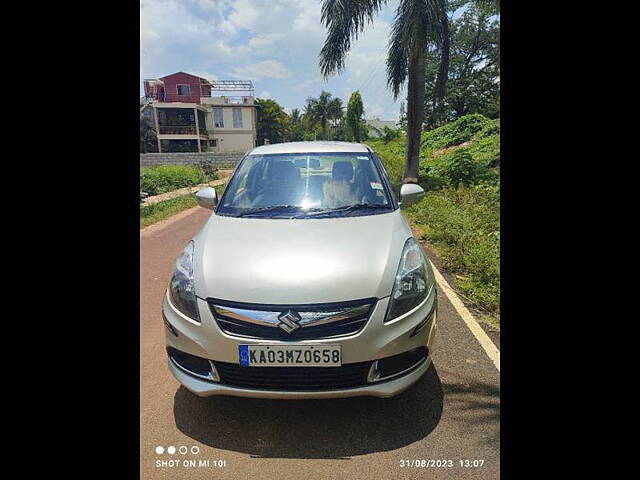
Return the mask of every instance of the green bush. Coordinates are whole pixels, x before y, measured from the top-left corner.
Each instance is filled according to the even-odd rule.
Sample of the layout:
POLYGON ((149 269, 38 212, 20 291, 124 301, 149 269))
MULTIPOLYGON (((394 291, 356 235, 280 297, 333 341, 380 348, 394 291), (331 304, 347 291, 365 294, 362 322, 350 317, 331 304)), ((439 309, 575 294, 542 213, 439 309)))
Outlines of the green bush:
POLYGON ((472 114, 461 117, 450 123, 432 130, 422 133, 421 148, 427 152, 431 152, 463 143, 472 139, 476 133, 480 132, 485 126, 492 121, 480 114, 472 114))
POLYGON ((198 166, 202 171, 209 181, 218 179, 218 175, 217 170, 213 161, 202 160, 198 164, 198 166))
POLYGON ((435 247, 440 258, 447 269, 454 273, 461 274, 456 283, 461 292, 478 307, 494 314, 499 314, 500 290, 500 238, 499 187, 495 186, 478 185, 471 187, 447 188, 432 192, 428 192, 423 201, 407 210, 408 217, 421 227, 425 237, 435 247))
POLYGON ((485 124, 485 125, 475 136, 476 139, 479 139, 496 135, 499 136, 500 134, 500 118, 495 119, 491 120, 485 124))
POLYGON ((476 182, 480 170, 473 158, 466 150, 458 149, 449 156, 445 172, 450 184, 456 188, 461 184, 468 186, 476 182))
POLYGON ((187 187, 198 185, 214 179, 200 168, 191 166, 183 166, 166 165, 155 167, 141 167, 140 190, 152 196, 187 187))

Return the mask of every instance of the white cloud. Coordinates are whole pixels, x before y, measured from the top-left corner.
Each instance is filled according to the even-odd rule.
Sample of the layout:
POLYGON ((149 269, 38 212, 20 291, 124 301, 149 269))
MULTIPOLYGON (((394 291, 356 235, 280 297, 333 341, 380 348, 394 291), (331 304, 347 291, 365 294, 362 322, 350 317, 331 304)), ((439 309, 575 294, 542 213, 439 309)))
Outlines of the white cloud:
POLYGON ((258 96, 258 98, 267 99, 271 99, 271 94, 269 91, 265 90, 263 90, 258 96))
POLYGON ((290 77, 291 73, 281 62, 274 60, 266 60, 255 63, 251 63, 241 67, 233 67, 233 73, 235 77, 244 77, 257 80, 262 78, 285 79, 290 77))
POLYGON ((251 51, 252 54, 257 55, 276 55, 281 48, 278 42, 286 37, 284 33, 268 33, 266 34, 257 34, 250 39, 247 45, 251 51))

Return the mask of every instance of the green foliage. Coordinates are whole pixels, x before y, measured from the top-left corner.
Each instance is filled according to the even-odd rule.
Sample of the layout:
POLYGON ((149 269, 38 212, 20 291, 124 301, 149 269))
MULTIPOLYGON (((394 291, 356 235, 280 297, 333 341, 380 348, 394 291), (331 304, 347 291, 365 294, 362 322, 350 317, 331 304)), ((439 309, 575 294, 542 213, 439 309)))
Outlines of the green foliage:
MULTIPOLYGON (((158 222, 166 219, 186 209, 195 207, 197 204, 194 194, 187 194, 150 205, 145 205, 140 207, 140 227, 141 229, 158 222)), ((226 184, 214 186, 219 199, 226 185, 226 184)))
MULTIPOLYGON (((473 176, 465 177, 470 183, 481 183, 496 184, 499 179, 499 172, 495 169, 500 153, 499 119, 490 120, 481 115, 475 114, 459 118, 453 122, 422 134, 422 148, 420 153, 419 180, 421 185, 429 190, 437 189, 452 184, 452 177, 447 173, 452 167, 456 172, 453 177, 454 185, 464 164, 470 169, 467 153, 475 164, 473 176), (470 141, 468 145, 461 147, 457 146, 470 141)), ((369 143, 385 160, 385 165, 393 185, 399 188, 404 170, 405 140, 401 138, 381 139, 370 139, 369 143)))
POLYGON ((361 95, 359 91, 355 91, 351 96, 348 103, 346 118, 346 123, 351 137, 355 142, 359 142, 363 141, 363 133, 362 128, 364 109, 361 95))
POLYGON ((140 152, 143 153, 158 152, 158 146, 155 128, 155 120, 153 116, 153 108, 146 107, 140 115, 140 152))
POLYGON ((393 129, 383 125, 382 129, 369 125, 368 128, 374 131, 377 135, 380 140, 385 144, 386 144, 400 137, 402 132, 398 129, 393 129))
POLYGON ((421 229, 425 238, 436 248, 439 257, 450 272, 461 275, 457 277, 456 285, 476 306, 493 314, 499 314, 500 290, 500 197, 499 187, 495 186, 478 185, 473 187, 447 188, 433 192, 428 192, 423 201, 407 210, 407 214, 421 229))
POLYGON ((496 118, 486 122, 484 126, 476 135, 477 138, 485 138, 490 137, 494 135, 500 135, 500 119, 496 118))
POLYGON ((400 130, 406 130, 407 128, 407 117, 405 105, 405 102, 401 102, 400 107, 398 125, 400 130))
POLYGON ((318 136, 316 133, 317 132, 306 132, 305 134, 304 132, 303 139, 305 141, 314 141, 316 140, 318 136))
POLYGON ((454 121, 438 128, 428 131, 422 133, 422 141, 421 146, 422 150, 429 152, 460 144, 470 140, 473 136, 484 128, 490 121, 487 117, 479 114, 473 114, 461 117, 454 121))
POLYGON ((204 160, 199 162, 198 163, 198 168, 200 168, 208 180, 214 180, 218 179, 217 167, 215 167, 214 161, 208 161, 204 160))
POLYGON ((290 132, 289 141, 300 141, 304 140, 304 136, 306 132, 305 120, 299 109, 294 108, 289 116, 290 132))
POLYGON ((476 182, 480 167, 476 163, 468 151, 462 149, 458 149, 449 156, 446 168, 444 172, 448 179, 450 184, 456 188, 461 184, 468 186, 476 182))
POLYGON ((309 97, 306 102, 304 115, 310 128, 315 130, 315 138, 327 140, 334 137, 338 127, 342 122, 344 112, 341 99, 337 97, 333 97, 331 93, 323 90, 318 97, 309 97), (332 128, 332 132, 329 132, 329 127, 330 123, 332 128), (320 127, 319 131, 314 128, 318 126, 320 127))
POLYGON ((500 110, 500 25, 498 2, 472 2, 449 2, 450 13, 460 8, 461 4, 465 6, 465 10, 458 18, 450 21, 450 62, 445 94, 436 118, 433 99, 435 93, 440 53, 437 49, 430 49, 427 54, 426 63, 425 116, 426 124, 432 127, 472 113, 479 113, 491 118, 498 118, 500 110))
POLYGON ((261 99, 257 98, 255 102, 257 109, 257 120, 256 131, 259 146, 263 144, 265 139, 269 139, 270 143, 281 143, 287 141, 290 131, 290 124, 289 117, 279 104, 273 100, 269 99, 261 99))
POLYGON ((396 129, 392 129, 387 126, 383 126, 383 128, 381 134, 381 138, 384 143, 388 143, 391 141, 400 137, 400 131, 396 129))
POLYGON ((190 166, 186 166, 164 165, 155 167, 141 167, 140 184, 140 191, 152 196, 164 193, 186 187, 198 185, 217 178, 217 173, 211 174, 205 173, 201 168, 190 166))
POLYGON ((194 207, 197 203, 193 194, 189 194, 177 197, 172 199, 160 202, 150 205, 140 206, 140 227, 141 229, 165 219, 183 210, 194 207))

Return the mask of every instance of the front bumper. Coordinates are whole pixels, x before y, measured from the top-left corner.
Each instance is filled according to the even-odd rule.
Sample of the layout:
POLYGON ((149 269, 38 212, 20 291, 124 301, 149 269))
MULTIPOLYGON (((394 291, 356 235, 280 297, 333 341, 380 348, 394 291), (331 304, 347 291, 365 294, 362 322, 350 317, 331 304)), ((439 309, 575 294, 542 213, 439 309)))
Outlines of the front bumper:
MULTIPOLYGON (((307 391, 295 390, 266 390, 224 385, 224 378, 220 384, 197 378, 178 368, 172 360, 168 360, 169 370, 184 387, 199 396, 223 395, 262 398, 301 399, 364 396, 389 397, 399 394, 418 380, 427 370, 431 362, 430 353, 435 333, 437 314, 437 300, 435 286, 433 291, 421 305, 411 312, 388 323, 383 322, 387 309, 389 297, 380 299, 375 306, 365 327, 355 334, 337 338, 295 341, 296 344, 342 344, 342 364, 377 360, 406 352, 425 345, 429 354, 423 362, 407 373, 394 378, 351 388, 307 391), (417 334, 413 332, 433 311, 432 316, 417 334)), ((224 333, 218 326, 206 301, 198 299, 201 323, 194 322, 175 309, 166 294, 163 304, 163 315, 167 324, 166 333, 167 346, 192 355, 220 362, 238 363, 238 346, 242 344, 291 344, 292 342, 237 337, 224 333)))
POLYGON ((423 374, 428 370, 431 362, 430 355, 422 364, 408 374, 389 380, 361 387, 337 390, 307 391, 291 391, 261 390, 232 387, 200 380, 185 373, 177 367, 172 360, 168 360, 169 369, 174 376, 183 386, 196 395, 203 397, 222 395, 242 397, 278 399, 316 399, 341 398, 359 396, 370 396, 386 398, 394 396, 402 392, 418 381, 423 374))

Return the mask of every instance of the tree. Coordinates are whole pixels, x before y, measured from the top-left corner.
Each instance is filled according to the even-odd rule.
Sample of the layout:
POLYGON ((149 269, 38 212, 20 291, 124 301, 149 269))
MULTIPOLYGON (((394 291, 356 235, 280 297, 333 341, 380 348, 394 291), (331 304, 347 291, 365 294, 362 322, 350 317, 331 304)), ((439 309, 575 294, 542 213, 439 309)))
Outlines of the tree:
POLYGON ((332 127, 332 139, 337 139, 335 138, 338 133, 338 128, 342 126, 342 122, 344 114, 343 102, 340 98, 334 97, 329 103, 329 110, 328 108, 329 117, 332 127))
POLYGON ((290 132, 290 141, 300 141, 304 140, 305 128, 304 117, 301 113, 299 109, 294 108, 289 116, 290 132))
POLYGON ((269 139, 270 143, 280 143, 286 141, 288 137, 290 128, 289 123, 289 117, 279 104, 273 100, 269 99, 261 99, 257 98, 255 102, 257 109, 257 136, 259 145, 264 144, 264 139, 269 139))
POLYGON ((361 142, 363 139, 362 124, 364 109, 360 91, 355 91, 351 96, 348 103, 346 118, 347 128, 352 139, 356 142, 361 142))
POLYGON ((405 103, 401 102, 400 106, 399 117, 398 125, 401 130, 406 130, 407 126, 407 118, 406 114, 405 103))
POLYGON ((321 128, 321 139, 328 140, 328 125, 330 121, 335 128, 335 120, 342 117, 342 101, 338 98, 333 98, 332 94, 323 90, 317 98, 313 97, 308 97, 305 109, 305 115, 313 127, 319 123, 321 128))
POLYGON ((158 146, 155 125, 155 120, 153 114, 153 108, 146 107, 140 114, 140 153, 157 152, 158 150, 158 146))
MULTIPOLYGON (((424 117, 425 75, 426 52, 428 46, 435 46, 440 53, 436 94, 438 102, 443 95, 448 66, 448 19, 446 11, 446 0, 399 0, 388 49, 387 63, 387 84, 392 90, 394 98, 398 98, 401 89, 408 76, 407 145, 405 162, 404 183, 417 182, 421 131, 424 117)), ((327 30, 327 36, 320 53, 319 63, 322 74, 326 78, 344 69, 346 56, 351 48, 351 44, 364 29, 367 24, 372 22, 387 0, 362 0, 346 2, 342 0, 323 0, 321 19, 327 30)))
POLYGON ((436 127, 462 116, 474 113, 479 113, 490 118, 499 117, 500 101, 500 23, 498 15, 499 5, 488 1, 464 2, 450 2, 449 11, 450 15, 463 4, 467 6, 459 18, 451 22, 450 35, 450 62, 446 92, 439 106, 434 105, 434 97, 437 72, 433 65, 438 53, 432 50, 427 53, 427 58, 431 60, 427 62, 426 75, 425 111, 429 127, 436 127))
POLYGON ((298 108, 294 108, 291 112, 290 117, 290 122, 292 126, 297 124, 301 122, 302 118, 300 111, 298 108))

